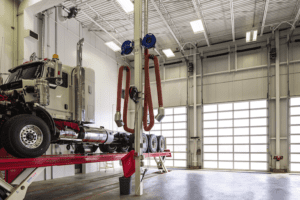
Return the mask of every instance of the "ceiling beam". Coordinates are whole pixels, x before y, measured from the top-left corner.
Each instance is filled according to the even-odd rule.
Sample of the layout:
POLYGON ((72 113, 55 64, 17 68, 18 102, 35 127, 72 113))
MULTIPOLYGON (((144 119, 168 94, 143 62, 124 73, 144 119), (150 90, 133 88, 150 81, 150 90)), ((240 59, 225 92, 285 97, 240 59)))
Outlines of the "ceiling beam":
POLYGON ((266 0, 265 4, 264 13, 262 24, 261 29, 260 36, 264 35, 263 34, 264 28, 265 27, 265 23, 267 15, 269 3, 270 0, 266 0))
POLYGON ((164 17, 158 7, 154 0, 151 0, 151 1, 157 12, 160 16, 163 21, 173 37, 177 43, 181 50, 183 50, 181 43, 180 43, 175 34, 164 17))
POLYGON ((299 20, 300 13, 300 9, 299 7, 298 13, 297 13, 295 18, 292 24, 292 26, 291 30, 294 30, 295 28, 295 26, 298 20, 299 20))
POLYGON ((232 31, 233 42, 235 42, 235 26, 234 15, 233 4, 233 0, 230 0, 230 7, 231 17, 232 31))
MULTIPOLYGON (((206 25, 204 20, 203 15, 199 8, 198 7, 196 0, 192 0, 193 5, 197 15, 200 20, 201 18, 204 30, 204 34, 207 45, 210 46, 209 38, 208 38, 206 25)), ((200 5, 200 1, 198 0, 199 5, 200 5)))

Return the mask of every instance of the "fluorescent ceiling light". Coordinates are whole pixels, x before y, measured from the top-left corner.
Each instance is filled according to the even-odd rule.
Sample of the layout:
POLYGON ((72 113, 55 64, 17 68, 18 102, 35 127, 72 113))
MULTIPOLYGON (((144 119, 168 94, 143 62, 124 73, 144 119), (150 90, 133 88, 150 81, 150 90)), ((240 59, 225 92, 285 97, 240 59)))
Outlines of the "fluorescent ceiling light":
POLYGON ((257 39, 257 32, 259 31, 255 30, 251 30, 253 31, 248 31, 246 34, 246 42, 250 42, 258 40, 257 39))
POLYGON ((133 3, 129 0, 117 0, 117 1, 126 13, 129 14, 133 12, 134 11, 134 7, 133 3))
POLYGON ((250 42, 251 31, 250 33, 250 31, 246 33, 246 42, 250 42))
POLYGON ((253 31, 253 41, 256 41, 257 39, 257 30, 253 31))
POLYGON ((200 20, 196 20, 189 23, 191 24, 194 34, 196 34, 204 31, 204 29, 203 25, 202 20, 198 19, 200 20))
POLYGON ((119 46, 112 41, 110 42, 105 43, 105 45, 106 45, 111 49, 116 52, 116 51, 120 51, 121 49, 119 46))
POLYGON ((175 56, 171 49, 166 49, 162 50, 165 55, 169 58, 170 57, 175 57, 175 56))

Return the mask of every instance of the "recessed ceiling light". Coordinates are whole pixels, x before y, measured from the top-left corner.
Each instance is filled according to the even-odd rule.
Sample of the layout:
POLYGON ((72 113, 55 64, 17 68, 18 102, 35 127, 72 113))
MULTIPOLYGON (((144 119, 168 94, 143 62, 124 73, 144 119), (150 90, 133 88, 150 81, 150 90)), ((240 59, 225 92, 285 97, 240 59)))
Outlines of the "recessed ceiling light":
POLYGON ((117 1, 126 13, 129 14, 133 12, 134 11, 134 7, 133 3, 129 0, 117 0, 117 1))
POLYGON ((246 33, 246 42, 250 42, 251 31, 250 33, 250 31, 246 33))
POLYGON ((105 43, 105 45, 106 45, 111 49, 116 52, 116 51, 120 51, 121 49, 119 46, 112 41, 110 42, 105 43))
POLYGON ((175 57, 175 56, 171 49, 166 49, 162 50, 165 55, 169 58, 170 57, 175 57))
POLYGON ((194 33, 195 34, 203 32, 204 30, 203 24, 201 19, 197 20, 190 22, 191 25, 194 33))

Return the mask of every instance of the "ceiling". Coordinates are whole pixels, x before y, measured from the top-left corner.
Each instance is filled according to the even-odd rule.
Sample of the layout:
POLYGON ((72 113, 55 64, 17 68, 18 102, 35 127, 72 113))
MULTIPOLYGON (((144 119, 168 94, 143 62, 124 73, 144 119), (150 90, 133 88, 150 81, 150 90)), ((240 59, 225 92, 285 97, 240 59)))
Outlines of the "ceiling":
MULTIPOLYGON (((155 35, 157 39, 157 49, 170 48, 174 51, 180 49, 182 46, 189 47, 185 44, 190 42, 199 46, 206 46, 229 41, 237 39, 244 38, 247 31, 254 30, 258 30, 258 35, 271 31, 270 27, 275 27, 283 22, 280 28, 292 27, 290 25, 297 21, 296 17, 300 7, 300 0, 149 0, 149 32, 155 35), (197 34, 193 32, 189 22, 202 18, 205 28, 205 32, 197 34)), ((81 9, 76 18, 83 26, 94 32, 105 41, 114 41, 120 45, 126 40, 133 40, 134 36, 133 31, 133 14, 126 14, 125 12, 115 0, 66 0, 63 5, 67 7, 77 6, 81 9)))

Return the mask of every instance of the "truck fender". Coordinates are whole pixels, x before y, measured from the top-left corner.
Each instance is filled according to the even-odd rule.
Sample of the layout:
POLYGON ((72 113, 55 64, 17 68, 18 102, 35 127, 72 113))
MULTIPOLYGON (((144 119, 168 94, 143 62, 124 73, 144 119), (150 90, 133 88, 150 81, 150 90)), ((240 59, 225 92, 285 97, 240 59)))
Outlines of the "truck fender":
POLYGON ((56 129, 54 121, 52 117, 44 108, 37 106, 35 110, 36 112, 36 116, 37 116, 44 120, 47 125, 48 125, 51 135, 52 140, 55 140, 56 138, 56 129))

